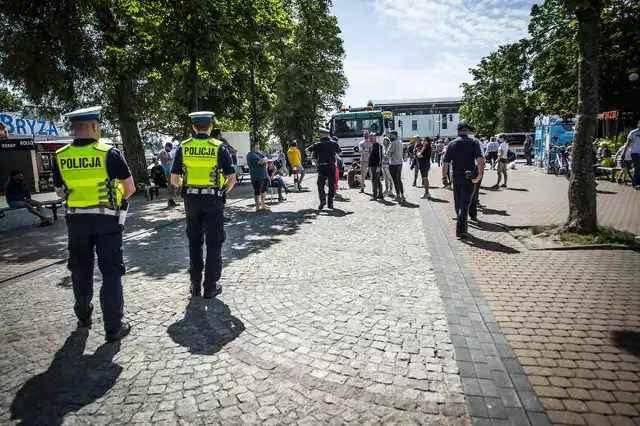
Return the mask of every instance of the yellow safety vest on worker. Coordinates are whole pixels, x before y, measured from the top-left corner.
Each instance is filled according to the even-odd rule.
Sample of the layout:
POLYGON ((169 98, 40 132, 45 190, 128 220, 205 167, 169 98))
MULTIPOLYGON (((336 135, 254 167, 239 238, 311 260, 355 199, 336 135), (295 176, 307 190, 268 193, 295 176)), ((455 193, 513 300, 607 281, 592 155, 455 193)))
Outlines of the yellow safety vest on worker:
POLYGON ((84 146, 68 145, 56 150, 56 160, 63 180, 68 190, 67 203, 67 208, 85 208, 102 207, 117 210, 122 202, 123 187, 121 182, 117 180, 110 180, 107 171, 106 162, 108 151, 113 147, 101 142, 97 142, 84 146))
POLYGON ((222 195, 226 182, 226 178, 223 172, 218 165, 218 154, 220 147, 223 143, 215 139, 200 139, 192 138, 183 142, 181 146, 183 163, 185 171, 185 186, 188 188, 210 188, 216 190, 216 195, 222 195))

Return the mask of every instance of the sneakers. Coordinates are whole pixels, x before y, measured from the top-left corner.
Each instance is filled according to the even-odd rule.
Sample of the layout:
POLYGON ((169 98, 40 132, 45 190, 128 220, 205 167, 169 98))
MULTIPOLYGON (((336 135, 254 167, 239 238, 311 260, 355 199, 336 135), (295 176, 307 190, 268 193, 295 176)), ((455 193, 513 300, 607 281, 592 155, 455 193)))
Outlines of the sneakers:
POLYGON ((105 336, 106 340, 110 342, 114 342, 120 340, 126 336, 130 333, 131 327, 128 322, 122 321, 119 328, 112 332, 107 332, 105 336))
POLYGON ((503 184, 499 186, 501 187, 499 188, 507 188, 507 184, 503 184))
POLYGON ((499 189, 499 185, 497 184, 491 187, 493 189, 499 189))
POLYGON ((430 199, 431 197, 429 192, 428 191, 424 193, 421 198, 424 199, 430 199))
POLYGON ((222 286, 218 283, 217 282, 213 288, 207 288, 204 290, 203 297, 205 299, 210 299, 222 293, 222 286))

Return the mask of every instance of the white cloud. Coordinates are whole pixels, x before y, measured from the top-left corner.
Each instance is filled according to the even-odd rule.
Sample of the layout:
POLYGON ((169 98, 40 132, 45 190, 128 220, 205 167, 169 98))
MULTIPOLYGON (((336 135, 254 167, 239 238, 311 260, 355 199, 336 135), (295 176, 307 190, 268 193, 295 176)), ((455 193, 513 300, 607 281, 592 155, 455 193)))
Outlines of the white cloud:
POLYGON ((446 52, 439 55, 435 61, 428 66, 420 67, 410 67, 411 64, 401 65, 390 64, 381 67, 379 62, 347 59, 344 64, 350 86, 345 103, 352 105, 364 105, 369 99, 388 99, 461 96, 460 83, 471 81, 468 69, 471 65, 467 59, 446 52))
POLYGON ((433 42, 451 47, 473 47, 487 48, 514 41, 526 36, 529 17, 530 4, 519 4, 511 0, 376 0, 375 7, 383 16, 392 19, 400 30, 433 42))

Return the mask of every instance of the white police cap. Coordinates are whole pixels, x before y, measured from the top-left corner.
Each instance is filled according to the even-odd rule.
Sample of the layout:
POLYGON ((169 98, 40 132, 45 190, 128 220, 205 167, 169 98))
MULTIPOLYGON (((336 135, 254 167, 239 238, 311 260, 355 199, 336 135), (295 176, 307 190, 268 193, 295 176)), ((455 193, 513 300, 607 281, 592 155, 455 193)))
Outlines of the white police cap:
POLYGON ((329 135, 330 133, 330 131, 328 129, 324 128, 319 128, 318 131, 319 134, 324 135, 329 135))
POLYGON ((65 114, 66 119, 67 117, 71 122, 84 121, 96 120, 100 121, 101 115, 102 106, 93 106, 95 107, 82 108, 65 114))
POLYGON ((200 111, 196 112, 193 112, 189 114, 188 114, 192 121, 192 123, 201 122, 212 122, 212 118, 214 115, 214 113, 210 111, 200 111))

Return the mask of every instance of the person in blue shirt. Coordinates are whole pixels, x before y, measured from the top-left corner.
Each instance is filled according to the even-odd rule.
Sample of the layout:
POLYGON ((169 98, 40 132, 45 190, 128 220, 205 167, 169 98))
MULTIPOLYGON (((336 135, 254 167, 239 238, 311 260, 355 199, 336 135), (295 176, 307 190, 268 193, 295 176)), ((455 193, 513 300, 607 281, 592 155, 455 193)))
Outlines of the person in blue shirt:
POLYGON ((19 170, 13 170, 4 187, 4 191, 7 203, 12 208, 25 208, 31 213, 39 217, 41 222, 39 226, 47 226, 52 225, 51 219, 47 217, 44 213, 42 204, 37 201, 31 199, 31 194, 23 178, 23 173, 19 170))
POLYGON ((467 237, 467 219, 470 214, 472 220, 477 220, 477 203, 472 203, 474 191, 479 190, 478 184, 482 179, 485 163, 481 143, 473 136, 474 128, 470 123, 460 122, 457 129, 459 137, 450 143, 443 160, 442 177, 444 186, 449 185, 449 168, 452 168, 452 181, 454 200, 454 207, 457 217, 456 236, 462 239, 467 237))
POLYGON ((250 177, 254 191, 254 198, 256 206, 256 211, 262 211, 268 208, 265 206, 266 197, 266 193, 270 182, 267 168, 268 158, 261 152, 259 143, 257 143, 252 145, 251 151, 247 156, 247 164, 249 168, 250 177))

